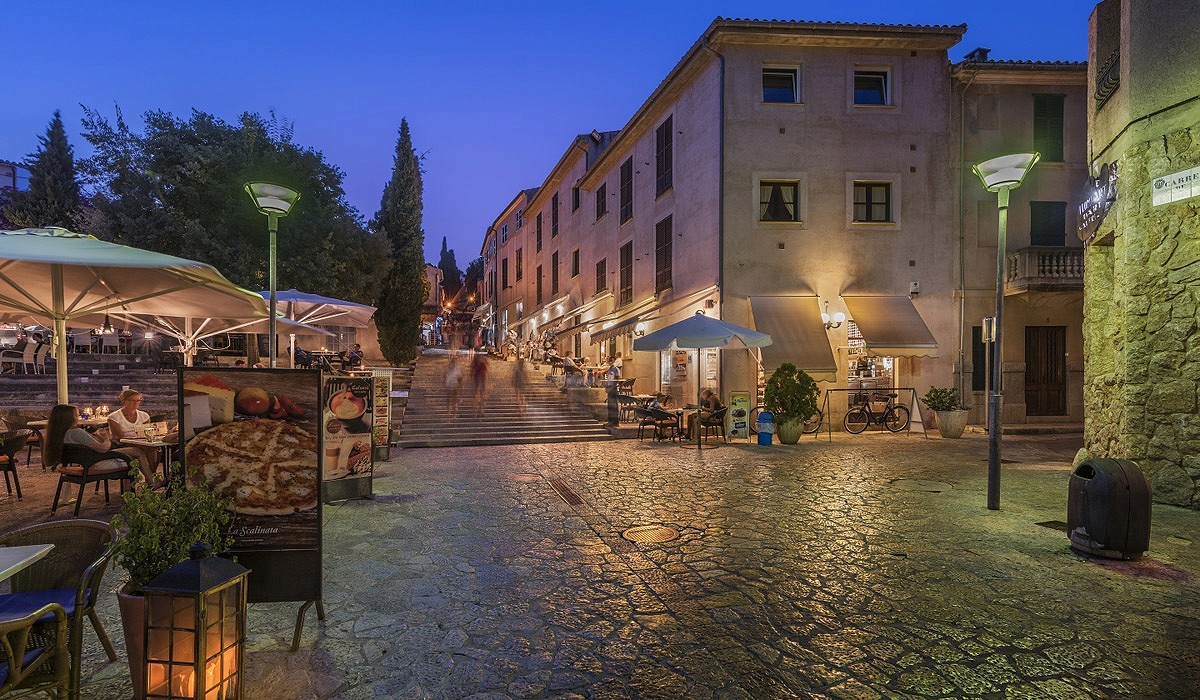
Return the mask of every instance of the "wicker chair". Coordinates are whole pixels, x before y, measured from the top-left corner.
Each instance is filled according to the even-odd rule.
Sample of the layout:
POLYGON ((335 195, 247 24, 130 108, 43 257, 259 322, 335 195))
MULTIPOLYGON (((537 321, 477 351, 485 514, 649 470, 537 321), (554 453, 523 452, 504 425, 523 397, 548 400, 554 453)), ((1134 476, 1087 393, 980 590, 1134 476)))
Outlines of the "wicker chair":
POLYGON ((15 454, 25 447, 26 441, 33 435, 31 430, 19 430, 0 433, 0 472, 3 472, 7 492, 11 495, 13 490, 13 484, 10 484, 10 473, 15 487, 18 500, 23 498, 17 470, 18 459, 15 454))
POLYGON ((53 691, 53 697, 63 699, 67 698, 70 668, 67 616, 63 606, 52 602, 20 617, 6 617, 0 620, 0 698, 16 693, 22 695, 36 691, 53 691))
POLYGON ((67 483, 74 483, 80 486, 73 517, 78 517, 84 493, 84 488, 88 483, 103 482, 106 504, 110 499, 108 481, 117 479, 122 494, 124 491, 125 481, 129 480, 130 457, 123 453, 114 451, 99 453, 85 446, 75 445, 64 445, 62 463, 58 466, 59 480, 52 506, 52 514, 56 512, 63 485, 67 483), (120 464, 97 464, 109 460, 117 460, 120 464))
POLYGON ((114 649, 94 610, 97 597, 102 589, 102 579, 111 558, 114 531, 107 523, 91 520, 72 520, 38 524, 21 529, 0 537, 0 546, 15 546, 37 544, 53 544, 54 548, 43 558, 10 578, 12 594, 0 597, 0 618, 31 612, 49 603, 57 603, 63 607, 69 620, 69 637, 70 673, 68 698, 78 699, 84 618, 88 618, 110 661, 117 659, 114 649))

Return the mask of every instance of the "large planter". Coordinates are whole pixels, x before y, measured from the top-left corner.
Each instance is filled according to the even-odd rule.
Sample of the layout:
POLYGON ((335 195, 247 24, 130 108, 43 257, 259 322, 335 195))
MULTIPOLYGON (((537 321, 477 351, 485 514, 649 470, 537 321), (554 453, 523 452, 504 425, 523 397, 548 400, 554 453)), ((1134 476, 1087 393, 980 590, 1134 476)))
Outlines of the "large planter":
POLYGON ((145 630, 145 599, 143 595, 130 593, 125 586, 117 591, 118 601, 125 641, 126 650, 133 690, 133 700, 144 700, 143 662, 143 645, 145 630))
POLYGON ((938 429, 943 438, 959 439, 966 428, 969 412, 968 410, 953 410, 951 411, 936 411, 938 429))
POLYGON ((780 442, 784 444, 797 444, 803 432, 804 422, 797 418, 792 418, 788 417, 781 420, 777 423, 776 432, 780 442))

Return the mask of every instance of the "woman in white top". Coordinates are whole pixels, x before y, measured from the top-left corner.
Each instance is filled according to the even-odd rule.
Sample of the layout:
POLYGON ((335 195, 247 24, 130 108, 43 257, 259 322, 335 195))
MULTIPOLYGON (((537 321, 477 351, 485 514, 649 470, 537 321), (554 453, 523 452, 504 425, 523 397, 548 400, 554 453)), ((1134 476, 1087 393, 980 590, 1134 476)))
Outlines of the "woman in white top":
MULTIPOLYGON (((118 396, 123 408, 108 415, 108 425, 114 440, 118 443, 126 438, 146 437, 145 431, 151 423, 149 414, 139 408, 143 400, 142 394, 134 390, 124 390, 118 396)), ((154 476, 157 472, 159 457, 159 451, 155 447, 131 446, 120 448, 123 452, 128 451, 139 460, 142 470, 150 483, 154 483, 154 476)))

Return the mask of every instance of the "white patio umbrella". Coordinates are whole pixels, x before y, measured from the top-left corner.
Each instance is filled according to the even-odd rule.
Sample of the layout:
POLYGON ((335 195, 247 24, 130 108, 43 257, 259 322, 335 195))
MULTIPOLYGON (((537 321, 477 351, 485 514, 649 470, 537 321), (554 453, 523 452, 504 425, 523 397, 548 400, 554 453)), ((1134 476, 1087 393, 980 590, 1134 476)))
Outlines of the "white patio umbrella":
POLYGON ((66 355, 65 351, 66 321, 119 311, 182 317, 209 317, 216 310, 229 317, 266 318, 268 309, 262 297, 232 283, 210 265, 155 252, 102 241, 89 235, 53 227, 0 232, 0 312, 22 314, 53 323, 56 361, 58 402, 68 402, 66 355))
MULTIPOLYGON (((177 339, 182 347, 186 364, 190 365, 199 347, 199 341, 224 333, 269 333, 269 318, 250 318, 184 317, 128 313, 114 310, 112 318, 123 322, 127 326, 133 326, 154 331, 177 339)), ((334 335, 325 329, 289 320, 280 316, 277 320, 277 330, 293 334, 334 335)))
MULTIPOLYGON (((674 348, 693 349, 697 351, 696 371, 697 378, 698 410, 700 405, 700 350, 706 348, 724 348, 732 344, 748 348, 769 346, 772 342, 770 335, 704 315, 703 311, 697 311, 695 315, 634 340, 633 349, 637 351, 662 351, 674 348)), ((696 446, 701 447, 699 420, 697 420, 696 446)))
MULTIPOLYGON (((277 307, 283 316, 291 320, 310 325, 317 324, 358 327, 367 327, 376 309, 372 306, 291 289, 276 292, 277 307)), ((295 359, 295 331, 289 333, 289 350, 290 362, 294 367, 295 359)), ((259 292, 265 298, 269 298, 270 291, 259 292)))

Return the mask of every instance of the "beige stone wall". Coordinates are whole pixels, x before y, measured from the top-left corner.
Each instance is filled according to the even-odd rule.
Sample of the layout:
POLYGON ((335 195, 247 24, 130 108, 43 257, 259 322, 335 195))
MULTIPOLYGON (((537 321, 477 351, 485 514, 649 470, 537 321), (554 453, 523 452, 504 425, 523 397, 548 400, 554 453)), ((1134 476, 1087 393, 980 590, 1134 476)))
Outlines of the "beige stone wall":
POLYGON ((1135 460, 1150 478, 1156 501, 1200 508, 1200 331, 1197 320, 1200 307, 1200 198, 1155 207, 1151 205, 1152 178, 1200 164, 1200 124, 1131 145, 1119 158, 1120 182, 1118 199, 1103 226, 1116 232, 1112 247, 1092 246, 1087 255, 1085 309, 1085 346, 1088 362, 1085 373, 1085 442, 1092 456, 1109 456, 1135 460))

